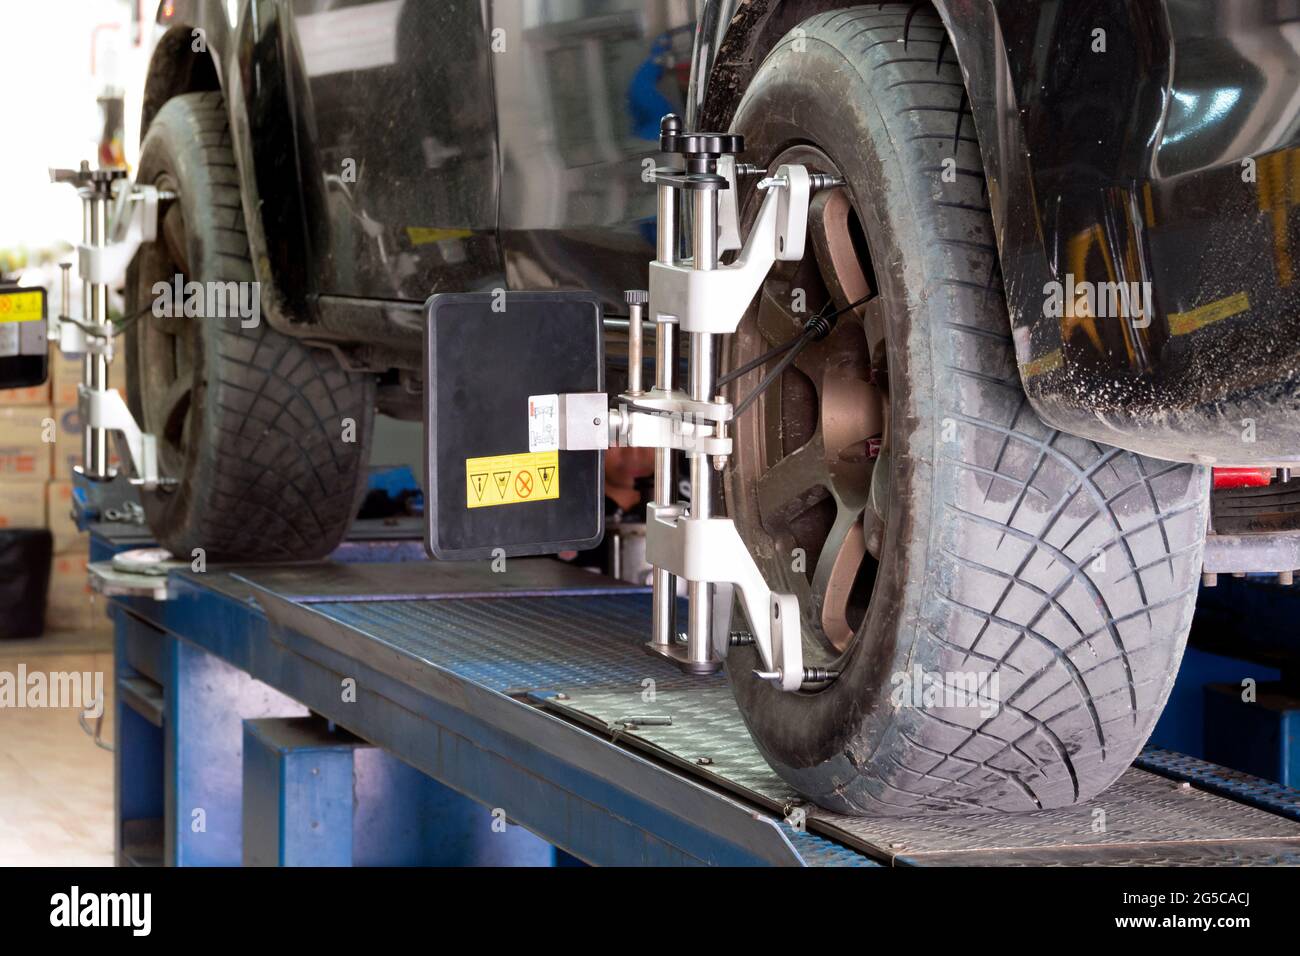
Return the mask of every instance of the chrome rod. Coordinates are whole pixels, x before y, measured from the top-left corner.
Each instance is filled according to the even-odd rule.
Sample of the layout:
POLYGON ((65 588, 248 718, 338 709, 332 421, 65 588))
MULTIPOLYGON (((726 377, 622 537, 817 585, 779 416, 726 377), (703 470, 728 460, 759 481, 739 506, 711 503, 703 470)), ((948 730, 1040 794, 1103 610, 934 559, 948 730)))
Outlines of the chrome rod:
MULTIPOLYGON (((655 567, 652 578, 652 643, 665 647, 671 645, 677 633, 676 576, 661 568, 655 567)), ((660 317, 656 324, 658 331, 656 338, 656 389, 667 392, 673 389, 676 360, 676 320, 670 317, 660 317)), ((676 481, 673 453, 669 448, 655 448, 654 503, 663 506, 671 505, 676 499, 675 485, 676 481)))
POLYGON ((657 260, 670 265, 676 261, 677 225, 676 192, 673 186, 660 184, 658 188, 657 231, 657 260))
POLYGON ((644 337, 643 322, 644 305, 648 302, 648 294, 642 290, 630 290, 624 294, 629 313, 628 326, 628 394, 635 396, 643 394, 644 337))
MULTIPOLYGON (((718 198, 716 190, 704 189, 693 192, 692 252, 694 270, 713 271, 718 261, 718 243, 717 226, 718 198)), ((708 582, 689 581, 688 587, 687 656, 692 663, 705 663, 711 660, 712 589, 708 582)), ((712 401, 715 390, 715 336, 710 333, 690 333, 689 392, 692 401, 712 401)), ((688 452, 691 484, 691 519, 711 518, 712 476, 711 460, 704 453, 688 452)))
MULTIPOLYGON (((100 479, 109 477, 108 436, 104 428, 84 427, 83 432, 83 460, 85 473, 92 478, 100 479)), ((110 199, 95 188, 86 199, 87 244, 97 247, 105 245, 110 199)), ((85 318, 86 324, 97 331, 106 329, 108 322, 108 286, 102 283, 86 283, 86 300, 90 308, 85 318)), ((88 349, 83 360, 83 382, 92 391, 102 391, 107 388, 108 364, 103 352, 88 349)))

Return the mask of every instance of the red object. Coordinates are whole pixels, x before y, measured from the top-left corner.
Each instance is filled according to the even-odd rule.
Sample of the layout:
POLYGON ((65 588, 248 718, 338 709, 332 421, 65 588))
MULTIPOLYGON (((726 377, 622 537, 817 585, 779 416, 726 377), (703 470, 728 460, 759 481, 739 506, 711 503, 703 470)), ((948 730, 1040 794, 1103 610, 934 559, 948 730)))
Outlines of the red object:
POLYGON ((1213 489, 1223 489, 1249 487, 1262 487, 1270 485, 1275 471, 1271 468, 1263 467, 1227 467, 1213 469, 1213 489))

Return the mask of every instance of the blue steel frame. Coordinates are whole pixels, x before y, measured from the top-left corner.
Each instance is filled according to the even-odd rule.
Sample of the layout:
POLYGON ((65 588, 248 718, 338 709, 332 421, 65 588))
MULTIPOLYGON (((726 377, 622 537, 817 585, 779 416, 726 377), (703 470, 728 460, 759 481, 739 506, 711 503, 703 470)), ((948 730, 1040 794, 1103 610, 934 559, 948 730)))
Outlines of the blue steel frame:
MULTIPOLYGON (((875 865, 867 858, 821 837, 793 831, 783 821, 518 699, 443 672, 447 693, 430 694, 305 635, 272 626, 248 589, 216 569, 204 575, 173 574, 171 601, 115 597, 109 607, 115 621, 118 692, 117 802, 119 862, 234 865, 242 860, 242 743, 244 719, 299 716, 311 711, 335 722, 453 790, 489 808, 509 808, 509 818, 580 861, 604 865, 875 865), (340 690, 346 680, 355 681, 356 701, 344 703, 340 690), (137 687, 162 685, 161 702, 137 687), (162 847, 158 847, 157 819, 163 820, 162 847)), ((98 540, 91 555, 101 561, 112 552, 111 542, 98 540)))

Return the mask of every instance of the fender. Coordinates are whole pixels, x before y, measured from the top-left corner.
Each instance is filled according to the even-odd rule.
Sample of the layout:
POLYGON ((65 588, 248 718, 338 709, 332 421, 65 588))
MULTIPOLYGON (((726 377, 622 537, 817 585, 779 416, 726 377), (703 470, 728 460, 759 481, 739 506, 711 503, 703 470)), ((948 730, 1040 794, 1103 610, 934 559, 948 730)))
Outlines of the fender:
MULTIPOLYGON (((1030 0, 935 0, 965 80, 971 114, 980 141, 1019 371, 1029 400, 1040 417, 1061 431, 1164 459, 1204 463, 1281 464, 1300 460, 1300 288, 1294 258, 1300 247, 1300 102, 1292 95, 1300 79, 1300 57, 1283 30, 1300 28, 1300 13, 1270 13, 1251 0, 1105 0, 1068 4, 1030 0)), ((754 71, 781 37, 809 15, 852 6, 826 0, 717 0, 706 4, 698 26, 690 102, 693 125, 726 129, 754 71)))
POLYGON ((176 95, 203 90, 220 90, 224 94, 240 181, 245 224, 254 270, 261 288, 261 313, 277 331, 300 336, 313 317, 305 211, 307 200, 293 158, 296 154, 296 124, 293 107, 294 74, 281 37, 291 35, 280 23, 286 4, 259 4, 256 40, 243 4, 222 3, 217 0, 173 0, 159 5, 155 22, 166 29, 152 54, 145 87, 141 128, 142 137, 160 106, 176 95), (260 82, 246 82, 256 76, 260 82))

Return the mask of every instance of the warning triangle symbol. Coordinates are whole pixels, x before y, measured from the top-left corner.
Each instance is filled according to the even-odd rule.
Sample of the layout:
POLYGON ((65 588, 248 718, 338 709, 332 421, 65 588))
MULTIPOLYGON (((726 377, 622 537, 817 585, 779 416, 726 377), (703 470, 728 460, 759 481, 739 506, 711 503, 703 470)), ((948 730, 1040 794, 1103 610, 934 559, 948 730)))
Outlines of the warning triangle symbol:
POLYGON ((506 489, 511 473, 508 469, 507 471, 493 472, 493 478, 497 486, 500 498, 504 499, 506 495, 506 489))
POLYGON ((477 473, 471 475, 471 482, 478 501, 482 501, 488 475, 487 473, 477 473))
POLYGON ((545 492, 549 492, 549 487, 555 471, 554 466, 543 466, 538 468, 538 473, 542 483, 545 492))

